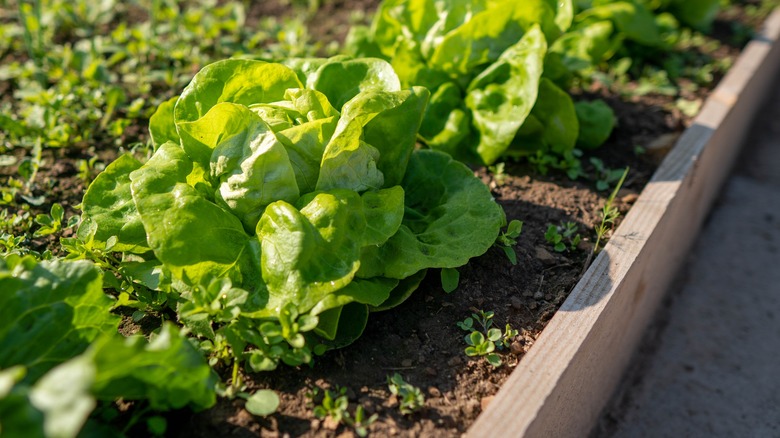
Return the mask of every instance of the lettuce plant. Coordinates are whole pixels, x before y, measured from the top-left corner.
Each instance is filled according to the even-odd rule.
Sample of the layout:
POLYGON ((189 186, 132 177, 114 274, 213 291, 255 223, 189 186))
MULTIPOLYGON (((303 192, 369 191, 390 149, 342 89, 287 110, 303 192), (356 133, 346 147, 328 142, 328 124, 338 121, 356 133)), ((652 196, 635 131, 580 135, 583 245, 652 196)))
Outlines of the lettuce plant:
POLYGON ((349 46, 354 52, 378 55, 389 60, 397 70, 403 86, 421 85, 430 88, 432 95, 420 132, 423 141, 431 148, 445 151, 461 160, 491 164, 501 157, 531 155, 539 151, 561 154, 574 148, 579 128, 577 117, 571 97, 554 82, 543 77, 548 49, 571 25, 575 9, 571 1, 531 0, 527 1, 447 0, 385 0, 380 6, 370 29, 355 28, 350 36, 349 46))
POLYGON ((231 58, 204 67, 178 97, 161 105, 149 125, 156 152, 145 164, 125 155, 111 164, 91 185, 83 198, 83 221, 78 234, 93 247, 123 253, 122 268, 148 287, 171 290, 180 320, 203 340, 201 346, 214 360, 244 359, 255 371, 274 369, 280 361, 292 365, 310 362, 312 353, 349 344, 362 333, 370 311, 387 309, 401 303, 419 284, 428 268, 455 268, 489 249, 506 219, 486 187, 465 166, 438 151, 415 149, 417 135, 430 93, 423 87, 404 88, 390 64, 379 59, 338 57, 330 59, 292 59, 283 64, 231 58))

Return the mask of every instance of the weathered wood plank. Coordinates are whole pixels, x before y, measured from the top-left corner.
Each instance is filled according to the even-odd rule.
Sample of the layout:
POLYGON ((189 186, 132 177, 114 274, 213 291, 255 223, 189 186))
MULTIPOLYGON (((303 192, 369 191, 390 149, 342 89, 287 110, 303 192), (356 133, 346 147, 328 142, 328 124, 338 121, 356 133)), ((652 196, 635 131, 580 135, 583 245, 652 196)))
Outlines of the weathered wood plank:
POLYGON ((700 227, 729 172, 754 115, 761 105, 767 89, 776 78, 780 62, 780 7, 767 20, 763 30, 747 47, 707 101, 691 127, 681 136, 606 247, 600 254, 485 411, 470 429, 469 436, 581 437, 588 434, 617 384, 655 310, 695 239, 700 227))

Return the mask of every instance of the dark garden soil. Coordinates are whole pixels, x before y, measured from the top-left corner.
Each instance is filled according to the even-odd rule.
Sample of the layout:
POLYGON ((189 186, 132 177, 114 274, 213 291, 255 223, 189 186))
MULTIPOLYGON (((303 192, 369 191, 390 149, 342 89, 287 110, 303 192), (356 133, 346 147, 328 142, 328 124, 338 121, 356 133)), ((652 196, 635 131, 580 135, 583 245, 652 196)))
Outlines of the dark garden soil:
MULTIPOLYGON (((431 270, 419 289, 403 304, 387 312, 373 313, 363 336, 351 346, 316 358, 314 367, 282 367, 273 373, 245 375, 250 389, 271 388, 280 394, 282 403, 277 413, 265 418, 255 417, 243 409, 243 401, 221 398, 214 408, 195 414, 185 410, 168 414, 168 433, 173 436, 192 437, 236 436, 354 436, 352 429, 314 418, 311 401, 306 395, 314 388, 345 388, 352 413, 358 405, 379 417, 368 430, 376 436, 456 436, 466 431, 500 387, 582 275, 595 235, 593 229, 609 191, 595 191, 595 182, 583 177, 574 182, 558 171, 542 176, 526 163, 507 163, 503 179, 498 180, 484 168, 475 170, 505 209, 508 220, 518 219, 525 223, 516 247, 517 263, 514 267, 500 249, 493 248, 461 269, 459 289, 449 295, 442 290, 438 271, 431 270), (521 332, 508 351, 501 352, 503 366, 495 368, 484 359, 471 359, 464 354, 464 333, 455 323, 469 316, 473 309, 492 310, 499 328, 508 323, 521 332), (413 415, 401 415, 396 398, 389 393, 386 378, 396 372, 425 392, 425 407, 413 415), (583 239, 575 250, 557 252, 543 238, 548 225, 575 222, 583 239)), ((604 98, 617 113, 619 123, 606 145, 582 158, 584 164, 591 155, 602 159, 608 168, 631 168, 616 201, 622 214, 626 213, 672 143, 692 120, 674 107, 675 97, 649 94, 625 99, 596 84, 592 89, 578 91, 582 99, 604 98), (636 145, 647 150, 637 154, 636 145)), ((49 193, 66 208, 66 217, 76 213, 86 184, 79 176, 77 160, 86 158, 81 151, 45 150, 36 190, 49 193)), ((317 14, 308 20, 314 38, 323 41, 343 38, 353 10, 370 14, 379 2, 371 0, 324 1, 317 14)), ((254 2, 248 13, 250 23, 266 15, 283 16, 290 13, 289 0, 254 2)), ((714 29, 725 40, 716 56, 735 56, 739 49, 727 44, 732 26, 719 22, 714 29)), ((55 237, 33 240, 33 249, 58 251, 55 237)), ((106 151, 100 151, 102 162, 113 159, 111 142, 106 142, 106 151)), ((704 89, 689 97, 706 98, 704 89)), ((41 205, 38 212, 48 212, 49 205, 41 205)), ((16 172, 11 168, 0 168, 0 172, 16 172)), ((586 173, 593 174, 589 164, 585 164, 586 173)), ((145 134, 134 134, 143 142, 145 134)))

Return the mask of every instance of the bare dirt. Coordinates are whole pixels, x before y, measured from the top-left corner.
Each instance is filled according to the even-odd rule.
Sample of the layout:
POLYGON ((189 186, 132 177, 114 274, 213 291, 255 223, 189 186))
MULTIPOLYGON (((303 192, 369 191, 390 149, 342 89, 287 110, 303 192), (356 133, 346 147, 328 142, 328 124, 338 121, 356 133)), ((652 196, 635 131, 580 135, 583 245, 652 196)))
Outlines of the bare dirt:
MULTIPOLYGON (((501 250, 493 248, 460 269, 460 286, 449 295, 440 288, 439 272, 432 269, 418 290, 405 303, 389 311, 372 314, 364 335, 351 346, 317 358, 313 367, 282 367, 273 373, 245 375, 250 389, 271 388, 280 394, 282 403, 277 413, 265 418, 253 416, 243 408, 244 401, 221 398, 214 408, 196 414, 183 410, 167 414, 169 436, 195 437, 232 436, 354 436, 351 428, 314 418, 309 394, 314 388, 327 389, 344 388, 352 413, 358 405, 379 417, 368 429, 375 436, 455 436, 466 431, 487 404, 580 278, 595 237, 593 227, 600 219, 598 214, 609 193, 595 190, 595 182, 587 179, 572 181, 559 172, 541 175, 527 164, 507 163, 504 179, 498 180, 484 168, 474 171, 491 189, 497 201, 504 207, 508 220, 518 219, 525 223, 516 248, 517 264, 513 266, 501 250), (464 333, 456 324, 477 309, 494 311, 498 327, 508 323, 521 332, 510 348, 500 353, 504 365, 496 369, 485 360, 466 357, 464 333), (400 414, 397 399, 389 392, 386 377, 396 372, 425 393, 425 407, 411 415, 400 414), (576 249, 557 253, 543 236, 549 225, 574 222, 583 240, 576 249)), ((674 97, 651 94, 626 100, 597 85, 591 89, 578 91, 583 99, 604 98, 616 112, 620 121, 607 144, 582 159, 585 164, 589 156, 600 157, 609 168, 631 168, 617 199, 617 206, 624 215, 674 140, 691 120, 674 107, 674 97), (635 146, 642 146, 647 152, 638 154, 635 146)), ((47 151, 34 190, 47 190, 73 215, 86 186, 77 173, 80 152, 47 151)), ((378 2, 371 0, 326 1, 314 16, 308 19, 311 34, 320 40, 342 39, 353 11, 373 12, 378 2)), ((284 16, 291 13, 290 3, 281 1, 253 2, 248 14, 250 23, 267 15, 284 16)), ((51 238, 32 241, 34 249, 56 249, 56 241, 51 238)), ((33 208, 33 212, 48 212, 49 204, 33 208)), ((727 45, 724 54, 735 55, 738 49, 727 45)), ((705 97, 706 91, 700 90, 697 97, 705 97)), ((112 159, 108 151, 104 161, 112 159)), ((11 167, 0 171, 15 172, 11 167)))

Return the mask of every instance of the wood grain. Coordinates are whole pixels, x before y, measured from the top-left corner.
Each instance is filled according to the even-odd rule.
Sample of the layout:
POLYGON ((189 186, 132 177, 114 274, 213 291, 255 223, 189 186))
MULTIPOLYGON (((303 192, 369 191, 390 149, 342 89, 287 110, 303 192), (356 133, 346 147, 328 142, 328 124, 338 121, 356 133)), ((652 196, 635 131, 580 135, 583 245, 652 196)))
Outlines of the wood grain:
POLYGON ((730 170, 755 113, 760 108, 768 88, 776 81, 780 58, 780 7, 766 20, 763 31, 746 46, 735 64, 707 100, 692 126, 685 131, 644 190, 614 235, 490 404, 466 434, 472 437, 578 437, 587 436, 610 397, 669 284, 678 271, 730 170))

